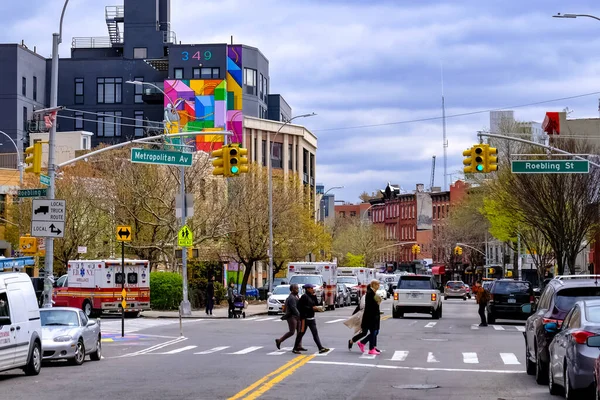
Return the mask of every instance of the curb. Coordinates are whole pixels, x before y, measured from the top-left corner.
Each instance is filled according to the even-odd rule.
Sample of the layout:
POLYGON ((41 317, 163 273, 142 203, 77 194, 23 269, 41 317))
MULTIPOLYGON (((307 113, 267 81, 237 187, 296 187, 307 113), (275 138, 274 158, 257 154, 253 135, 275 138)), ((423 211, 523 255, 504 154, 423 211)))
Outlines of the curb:
MULTIPOLYGON (((226 316, 219 317, 215 316, 182 316, 181 319, 192 320, 204 319, 208 320, 221 319, 230 319, 226 316)), ((168 316, 164 315, 152 316, 147 316, 143 315, 139 318, 154 319, 179 319, 179 316, 168 316)), ((267 315, 269 312, 261 312, 259 313, 247 314, 246 317, 260 316, 267 315)))

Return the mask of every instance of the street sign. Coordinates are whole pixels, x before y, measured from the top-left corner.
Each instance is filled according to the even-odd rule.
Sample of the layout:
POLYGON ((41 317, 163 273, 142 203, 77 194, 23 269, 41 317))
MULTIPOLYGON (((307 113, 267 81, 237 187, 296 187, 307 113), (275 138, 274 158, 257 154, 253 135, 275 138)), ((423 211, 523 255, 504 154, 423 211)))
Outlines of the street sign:
POLYGON ((19 238, 19 250, 24 254, 33 254, 37 253, 37 238, 35 237, 28 236, 24 236, 19 238))
POLYGON ((116 231, 116 240, 122 242, 127 241, 131 241, 132 239, 132 230, 131 226, 117 226, 116 231))
POLYGON ((87 252, 87 246, 78 246, 78 248, 77 252, 80 254, 86 254, 87 252))
POLYGON ((136 148, 131 148, 131 162, 138 163, 160 164, 164 165, 185 166, 191 166, 193 159, 193 153, 184 153, 175 151, 151 150, 136 148))
POLYGON ((122 295, 122 300, 125 300, 127 295, 127 293, 126 289, 123 289, 121 293, 122 295))
POLYGON ((32 200, 32 207, 31 235, 35 237, 64 237, 66 201, 64 200, 32 200))
POLYGON ((46 175, 41 174, 40 177, 40 183, 44 185, 49 186, 50 184, 50 177, 46 175))
POLYGON ((45 188, 40 188, 38 189, 26 189, 18 190, 17 194, 19 198, 43 197, 47 196, 47 189, 45 188))
POLYGON ((589 162, 586 160, 513 160, 511 163, 511 173, 534 174, 551 173, 566 174, 581 173, 585 174, 589 173, 589 162))
POLYGON ((126 300, 122 300, 121 304, 123 309, 125 309, 127 304, 126 300))
POLYGON ((191 230, 189 229, 187 225, 185 225, 179 230, 178 235, 178 246, 183 247, 192 247, 193 245, 193 234, 191 230))

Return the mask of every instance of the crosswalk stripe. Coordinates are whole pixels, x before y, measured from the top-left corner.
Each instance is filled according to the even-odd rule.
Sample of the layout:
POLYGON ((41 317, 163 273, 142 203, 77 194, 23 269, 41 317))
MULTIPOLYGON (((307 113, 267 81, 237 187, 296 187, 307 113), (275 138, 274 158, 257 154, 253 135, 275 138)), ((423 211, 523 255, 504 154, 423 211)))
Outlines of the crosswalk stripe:
POLYGON ((368 352, 365 352, 358 358, 363 359, 375 359, 376 357, 376 355, 374 354, 368 354, 368 352))
POLYGON ((519 365, 520 363, 514 353, 500 353, 500 355, 505 365, 519 365))
POLYGON ((293 347, 285 347, 273 352, 267 353, 267 355, 282 355, 289 351, 292 351, 293 349, 293 347))
POLYGON ((192 345, 188 346, 187 346, 162 353, 163 354, 174 354, 189 350, 196 348, 198 346, 192 345))
POLYGON ((430 363, 435 363, 439 362, 435 357, 432 352, 429 352, 427 358, 427 362, 430 363))
POLYGON ((220 346, 222 347, 217 347, 207 350, 195 353, 193 354, 199 354, 201 355, 205 354, 209 354, 224 350, 230 347, 231 346, 220 346))
POLYGON ((438 322, 430 322, 426 324, 425 327, 426 328, 430 328, 434 327, 437 323, 438 322))
POLYGON ((235 355, 241 355, 250 353, 257 350, 261 349, 264 346, 253 346, 244 349, 237 352, 232 353, 228 353, 228 354, 235 355))
POLYGON ((407 357, 409 353, 409 351, 395 351, 394 354, 390 360, 393 361, 404 361, 407 357))
POLYGON ((516 329, 521 332, 525 332, 525 327, 523 326, 516 326, 516 329))
POLYGON ((471 327, 472 330, 479 330, 479 326, 475 324, 474 323, 471 327))
POLYGON ((463 361, 464 363, 475 364, 479 363, 477 353, 471 352, 463 352, 463 361))
POLYGON ((257 322, 266 321, 273 320, 277 318, 275 317, 267 317, 269 318, 256 319, 257 322))
POLYGON ((249 318, 243 318, 240 320, 245 321, 254 321, 258 319, 258 317, 251 317, 249 318))
POLYGON ((336 348, 330 348, 328 352, 324 353, 319 353, 318 351, 315 353, 313 354, 316 356, 327 356, 327 355, 332 353, 335 349, 336 348))
POLYGON ((502 326, 498 325, 493 325, 493 328, 498 331, 501 331, 506 329, 502 326))
POLYGON ((335 320, 324 322, 327 324, 337 323, 338 322, 345 321, 345 319, 335 319, 335 320))

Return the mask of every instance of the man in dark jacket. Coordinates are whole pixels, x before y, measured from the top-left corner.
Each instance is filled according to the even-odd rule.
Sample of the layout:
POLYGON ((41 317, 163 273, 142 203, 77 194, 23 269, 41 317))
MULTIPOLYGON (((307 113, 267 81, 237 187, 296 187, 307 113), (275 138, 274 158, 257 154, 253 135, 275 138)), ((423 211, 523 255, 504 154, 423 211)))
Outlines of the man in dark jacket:
MULTIPOLYGON (((284 305, 285 311, 284 316, 280 319, 288 321, 288 325, 289 331, 284 334, 281 338, 275 340, 277 348, 280 349, 281 343, 295 334, 299 327, 300 317, 300 313, 297 307, 298 301, 298 291, 299 293, 298 285, 292 284, 290 287, 290 294, 287 298, 284 305)), ((302 351, 307 351, 299 345, 298 349, 302 351)))
POLYGON ((476 292, 476 301, 479 306, 478 312, 480 316, 481 322, 479 326, 484 327, 488 326, 486 318, 486 308, 490 298, 489 293, 486 289, 482 286, 481 281, 477 281, 474 291, 476 292))
POLYGON ((212 311, 213 309, 215 297, 214 290, 214 281, 215 279, 213 275, 209 281, 208 280, 206 291, 206 314, 208 315, 212 315, 212 311))
POLYGON ((300 314, 300 328, 296 337, 293 353, 300 355, 302 338, 304 336, 307 326, 311 331, 315 343, 319 349, 319 353, 327 353, 330 349, 323 347, 320 341, 318 334, 315 317, 314 316, 315 311, 323 311, 323 309, 317 306, 318 301, 314 293, 314 285, 310 284, 306 284, 303 286, 305 292, 300 299, 297 306, 300 314))

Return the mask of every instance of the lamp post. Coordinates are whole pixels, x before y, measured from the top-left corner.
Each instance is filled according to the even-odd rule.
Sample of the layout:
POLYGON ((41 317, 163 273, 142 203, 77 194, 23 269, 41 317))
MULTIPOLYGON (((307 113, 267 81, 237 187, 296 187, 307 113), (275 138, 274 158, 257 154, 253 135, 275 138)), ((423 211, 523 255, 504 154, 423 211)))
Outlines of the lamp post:
POLYGON ((319 208, 320 214, 320 218, 323 222, 324 220, 324 206, 323 208, 325 196, 332 190, 338 189, 342 189, 345 187, 343 186, 335 186, 328 189, 328 190, 324 192, 321 198, 319 208))
MULTIPOLYGON (((188 288, 187 265, 187 252, 185 248, 182 248, 182 263, 183 299, 180 305, 180 309, 181 315, 187 316, 191 315, 191 305, 189 301, 188 288)), ((141 86, 146 85, 154 88, 162 93, 169 103, 170 107, 165 109, 165 124, 172 122, 169 115, 176 114, 176 106, 162 89, 153 83, 147 82, 137 81, 126 81, 126 83, 141 86)), ((185 226, 186 222, 186 208, 185 199, 186 195, 185 184, 185 167, 181 166, 180 171, 181 209, 181 227, 185 226)))
POLYGON ((272 292, 273 274, 273 201, 272 196, 273 192, 272 171, 272 164, 274 144, 274 140, 282 129, 284 127, 295 119, 315 116, 315 112, 308 114, 304 114, 293 117, 282 124, 273 137, 270 142, 270 158, 268 164, 269 175, 268 179, 269 187, 268 198, 269 208, 268 212, 269 216, 269 249, 268 254, 269 260, 268 283, 269 292, 272 292))
MULTIPOLYGON (((58 96, 58 72, 59 54, 58 56, 59 45, 62 41, 62 29, 64 16, 69 0, 65 0, 62 10, 59 25, 59 33, 53 33, 52 51, 51 72, 51 81, 50 108, 57 108, 58 96)), ((52 307, 53 268, 54 248, 54 238, 46 238, 45 244, 46 248, 45 262, 46 276, 44 286, 44 302, 43 307, 47 308, 52 307)), ((47 198, 52 201, 55 197, 55 152, 56 122, 53 122, 49 132, 48 151, 48 174, 50 182, 48 186, 47 198)))
POLYGON ((6 133, 5 132, 0 130, 0 134, 2 134, 8 138, 14 146, 17 154, 17 167, 19 171, 20 186, 21 185, 23 184, 23 162, 21 154, 17 145, 13 139, 6 133))
POLYGON ((600 18, 592 15, 586 14, 571 14, 569 13, 565 14, 557 13, 557 15, 553 15, 554 18, 565 18, 574 19, 578 17, 585 17, 595 19, 599 21, 600 21, 600 18))

